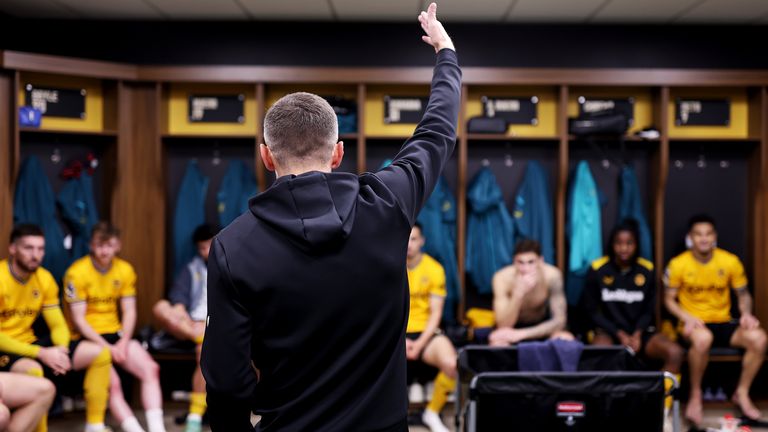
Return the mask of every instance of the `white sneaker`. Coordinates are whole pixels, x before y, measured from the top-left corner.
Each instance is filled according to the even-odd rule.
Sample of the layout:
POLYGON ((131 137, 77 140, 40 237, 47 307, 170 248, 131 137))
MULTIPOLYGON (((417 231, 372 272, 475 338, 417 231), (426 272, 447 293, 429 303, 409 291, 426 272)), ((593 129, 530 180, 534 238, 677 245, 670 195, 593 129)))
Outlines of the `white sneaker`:
POLYGON ((412 383, 409 389, 409 402, 417 404, 424 403, 425 399, 424 390, 421 384, 417 383, 412 383))
POLYGON ((422 416, 422 422, 433 432, 450 432, 448 428, 444 425, 441 419, 439 414, 435 412, 428 409, 425 409, 422 416))

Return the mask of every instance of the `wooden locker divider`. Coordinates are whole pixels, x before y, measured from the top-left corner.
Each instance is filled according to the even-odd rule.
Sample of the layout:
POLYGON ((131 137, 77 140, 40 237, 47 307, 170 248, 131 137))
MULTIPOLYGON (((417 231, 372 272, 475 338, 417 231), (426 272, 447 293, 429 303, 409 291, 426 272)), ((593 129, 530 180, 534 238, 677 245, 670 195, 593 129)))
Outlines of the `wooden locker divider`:
POLYGON ((765 86, 750 89, 749 100, 749 137, 757 140, 758 144, 751 157, 749 165, 750 178, 749 183, 750 190, 749 195, 748 226, 751 231, 748 246, 751 256, 751 262, 747 263, 748 268, 752 268, 752 284, 754 299, 754 312, 757 318, 763 323, 768 323, 768 272, 766 268, 767 253, 766 240, 768 236, 768 231, 765 226, 768 218, 767 207, 768 199, 768 92, 765 86))
POLYGON ((266 177, 266 168, 262 162, 260 152, 260 145, 264 143, 263 130, 264 119, 266 114, 265 87, 263 83, 256 84, 256 105, 258 125, 256 132, 255 143, 255 167, 257 182, 260 191, 264 191, 268 187, 266 177))
POLYGON ((557 190, 555 208, 556 240, 555 244, 556 252, 556 266, 565 274, 567 270, 565 248, 566 242, 565 235, 565 231, 567 212, 567 194, 569 170, 569 140, 567 107, 569 96, 569 87, 563 84, 559 89, 558 117, 557 122, 558 126, 557 131, 559 138, 558 168, 557 190))
POLYGON ((161 85, 153 83, 132 83, 120 83, 118 94, 119 107, 117 152, 119 161, 112 204, 113 223, 121 229, 123 246, 121 255, 133 265, 138 275, 138 287, 137 327, 151 323, 152 305, 165 295, 165 209, 163 157, 160 139, 161 103, 160 105, 161 85))
POLYGON ((461 104, 458 121, 459 126, 458 137, 458 172, 456 197, 457 213, 457 250, 456 252, 460 294, 459 302, 457 310, 457 322, 461 323, 465 321, 466 303, 466 289, 467 285, 466 280, 465 267, 467 215, 467 204, 466 200, 468 177, 467 179, 468 151, 468 137, 466 111, 467 100, 469 92, 468 87, 465 83, 461 89, 461 104))
POLYGON ((653 161, 654 168, 651 172, 656 181, 656 186, 653 192, 653 206, 648 213, 651 221, 653 233, 653 241, 654 267, 656 271, 657 285, 656 319, 658 324, 660 320, 664 294, 662 279, 665 266, 664 257, 664 217, 665 193, 669 168, 669 146, 668 125, 665 120, 668 115, 669 87, 660 87, 654 102, 654 114, 655 124, 660 134, 660 142, 653 161))
POLYGON ((0 71, 0 251, 7 251, 8 237, 13 224, 12 214, 13 188, 15 177, 15 160, 14 156, 17 139, 17 124, 14 120, 16 117, 14 113, 16 109, 15 105, 16 81, 15 72, 0 71))
POLYGON ((365 105, 367 90, 366 84, 362 83, 358 83, 357 88, 357 133, 358 137, 357 142, 357 165, 358 173, 362 173, 367 170, 366 163, 366 144, 365 121, 365 116, 366 110, 365 105))

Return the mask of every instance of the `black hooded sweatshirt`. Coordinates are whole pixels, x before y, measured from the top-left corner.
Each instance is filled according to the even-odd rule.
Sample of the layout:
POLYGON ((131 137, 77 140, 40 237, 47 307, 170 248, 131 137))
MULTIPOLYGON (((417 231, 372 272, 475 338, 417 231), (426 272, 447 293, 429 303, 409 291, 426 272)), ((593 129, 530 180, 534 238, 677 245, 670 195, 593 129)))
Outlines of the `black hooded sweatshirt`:
POLYGON ((202 370, 207 383, 209 414, 213 432, 252 431, 250 411, 263 416, 256 431, 407 431, 407 409, 405 335, 409 302, 405 254, 411 228, 455 147, 461 75, 455 52, 443 48, 437 55, 429 100, 423 119, 387 168, 363 175, 314 172, 280 177, 270 188, 250 200, 250 211, 240 216, 213 240, 208 265, 208 321, 202 353, 202 370), (253 368, 260 370, 259 381, 253 368))

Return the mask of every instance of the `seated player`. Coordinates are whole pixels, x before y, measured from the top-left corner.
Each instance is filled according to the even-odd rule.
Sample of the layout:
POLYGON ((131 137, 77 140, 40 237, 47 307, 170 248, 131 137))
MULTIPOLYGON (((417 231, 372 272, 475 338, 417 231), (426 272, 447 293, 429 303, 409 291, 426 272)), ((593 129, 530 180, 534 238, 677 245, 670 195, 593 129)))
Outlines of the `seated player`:
POLYGON ((642 353, 649 358, 663 360, 663 370, 679 375, 684 352, 680 346, 662 334, 657 332, 654 326, 654 319, 656 304, 656 276, 651 262, 639 256, 637 224, 632 221, 623 221, 612 230, 608 244, 608 255, 593 262, 588 274, 582 299, 585 314, 591 318, 595 335, 593 341, 594 345, 609 345, 620 344, 630 348, 638 354, 642 353))
POLYGON ((457 364, 457 354, 451 342, 439 329, 446 294, 444 269, 438 262, 421 251, 425 241, 420 225, 416 224, 411 231, 407 252, 407 268, 410 291, 410 304, 409 317, 406 332, 406 356, 409 361, 421 361, 440 370, 435 380, 434 391, 430 402, 423 413, 422 420, 432 432, 448 432, 440 417, 440 413, 446 403, 448 394, 454 390, 456 384, 457 364))
POLYGON ((527 340, 561 339, 574 340, 573 334, 565 330, 567 318, 567 309, 563 286, 563 279, 560 270, 553 266, 544 262, 539 243, 533 240, 521 240, 515 247, 513 264, 500 269, 492 278, 493 296, 493 306, 496 324, 496 329, 489 335, 489 344, 493 346, 506 346, 527 340))
MULTIPOLYGON (((56 389, 52 382, 44 378, 6 372, 0 372, 0 431, 19 432, 25 432, 34 431, 48 411, 56 394, 56 389)), ((9 360, 9 356, 0 356, 0 364, 9 360)))
MULTIPOLYGON (((75 261, 65 272, 66 299, 69 304, 73 323, 81 337, 110 351, 113 363, 120 366, 141 381, 141 394, 149 432, 165 432, 162 407, 162 394, 160 386, 158 365, 136 340, 132 339, 136 322, 136 273, 129 263, 117 257, 121 246, 118 230, 109 223, 99 222, 92 230, 89 255, 75 261), (119 304, 122 320, 117 313, 119 304)), ((110 370, 110 410, 125 432, 140 432, 144 431, 124 398, 120 379, 115 369, 110 370)))
MULTIPOLYGON (((111 361, 110 351, 89 341, 70 341, 70 333, 59 305, 58 287, 52 275, 40 266, 45 252, 45 241, 42 230, 34 225, 18 225, 11 233, 9 251, 11 259, 0 261, 0 294, 2 298, 0 309, 0 371, 43 377, 43 366, 47 367, 56 375, 62 375, 72 370, 85 369, 84 389, 86 406, 86 432, 107 432, 104 421, 107 404, 111 361), (53 347, 39 346, 31 325, 41 313, 50 330, 53 347)), ((37 430, 47 431, 47 417, 43 415, 37 430)))
POLYGON ((200 367, 200 356, 207 314, 207 261, 212 240, 219 231, 215 226, 205 224, 196 228, 193 234, 192 240, 196 246, 198 255, 189 262, 184 270, 179 273, 169 293, 169 300, 161 300, 154 306, 154 315, 164 329, 179 340, 189 340, 195 342, 197 363, 192 380, 192 392, 186 428, 186 432, 197 432, 201 430, 202 418, 206 409, 206 402, 205 383, 200 367))
POLYGON ((685 342, 689 344, 688 361, 690 380, 690 394, 685 416, 696 425, 701 423, 703 416, 702 393, 701 386, 711 347, 736 347, 745 349, 740 377, 731 401, 750 419, 757 420, 762 415, 749 396, 749 389, 764 360, 766 348, 766 333, 752 312, 753 301, 747 286, 748 282, 743 265, 737 256, 717 247, 717 233, 714 219, 705 215, 697 215, 690 220, 688 235, 689 250, 675 257, 669 262, 664 279, 666 287, 665 304, 670 313, 679 319, 679 330, 685 342), (737 294, 740 318, 736 321, 731 314, 731 289, 737 294))

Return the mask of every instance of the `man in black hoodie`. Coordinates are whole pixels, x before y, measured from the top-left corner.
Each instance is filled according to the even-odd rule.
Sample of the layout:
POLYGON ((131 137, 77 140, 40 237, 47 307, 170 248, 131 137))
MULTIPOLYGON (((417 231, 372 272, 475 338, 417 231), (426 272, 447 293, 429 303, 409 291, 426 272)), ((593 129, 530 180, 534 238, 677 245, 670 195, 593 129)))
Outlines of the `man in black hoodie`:
POLYGON ((436 17, 435 3, 418 17, 426 34, 422 39, 436 49, 437 57, 429 102, 422 120, 389 166, 373 174, 330 173, 342 162, 343 144, 337 141, 337 122, 332 108, 319 97, 304 93, 288 95, 273 105, 266 116, 264 127, 265 144, 260 149, 265 165, 279 176, 274 185, 250 201, 250 212, 243 214, 217 236, 211 248, 208 273, 208 321, 202 357, 212 429, 217 432, 252 431, 250 411, 262 416, 257 431, 407 431, 405 331, 408 317, 409 295, 406 268, 406 253, 410 230, 453 150, 460 99, 460 70, 451 40, 436 17))

